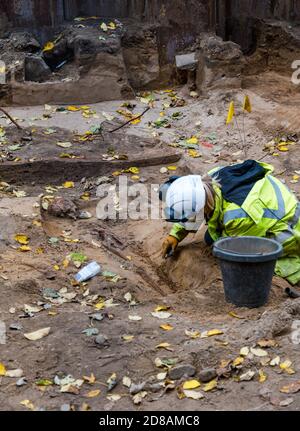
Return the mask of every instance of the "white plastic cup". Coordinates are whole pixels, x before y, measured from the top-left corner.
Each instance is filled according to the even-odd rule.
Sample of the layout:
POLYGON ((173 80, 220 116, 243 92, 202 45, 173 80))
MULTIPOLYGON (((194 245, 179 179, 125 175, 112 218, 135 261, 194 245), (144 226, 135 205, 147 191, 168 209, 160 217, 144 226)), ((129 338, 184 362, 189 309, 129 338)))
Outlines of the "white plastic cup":
POLYGON ((80 283, 88 280, 94 277, 100 273, 101 271, 101 266, 96 262, 94 261, 92 262, 80 270, 74 277, 76 281, 80 283))

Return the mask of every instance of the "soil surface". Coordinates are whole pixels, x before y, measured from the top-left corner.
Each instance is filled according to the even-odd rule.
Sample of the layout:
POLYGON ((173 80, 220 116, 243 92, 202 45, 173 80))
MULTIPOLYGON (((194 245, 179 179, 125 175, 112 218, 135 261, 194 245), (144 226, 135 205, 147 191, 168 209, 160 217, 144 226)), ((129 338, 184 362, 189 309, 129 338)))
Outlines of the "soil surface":
POLYGON ((187 238, 173 258, 164 261, 160 255, 161 241, 171 227, 162 220, 97 220, 97 187, 108 182, 112 188, 118 181, 120 171, 137 168, 126 173, 129 184, 159 185, 171 175, 203 174, 214 167, 253 158, 273 164, 278 177, 298 195, 300 163, 298 135, 299 90, 286 78, 276 74, 267 73, 243 82, 244 90, 216 90, 204 99, 190 97, 186 87, 151 93, 154 100, 139 124, 130 124, 114 133, 109 133, 129 118, 115 111, 131 109, 133 117, 141 114, 147 106, 141 98, 130 101, 130 107, 120 107, 124 101, 101 103, 78 109, 52 106, 13 108, 8 110, 21 126, 21 131, 1 116, 1 143, 0 259, 1 295, 0 316, 6 327, 6 343, 0 346, 0 363, 5 366, 6 374, 0 378, 0 400, 1 410, 234 410, 299 410, 300 369, 299 348, 296 325, 300 314, 300 300, 290 300, 284 295, 285 282, 275 277, 268 305, 258 309, 239 309, 225 301, 221 275, 217 262, 203 242, 203 229, 187 238), (76 257, 87 262, 96 260, 104 272, 83 284, 74 284, 74 276, 78 271, 76 257), (50 209, 53 197, 61 196, 70 206, 61 217, 56 217, 50 209), (235 100, 239 132, 235 125, 224 126, 230 100, 235 100), (245 91, 249 95, 254 111, 250 114, 240 114, 245 91), (51 328, 44 337, 34 341, 25 337, 43 328, 51 328), (181 143, 193 137, 194 148, 184 149, 181 143), (285 152, 278 149, 277 142, 287 141, 285 152), (171 102, 185 100, 184 106, 170 107, 171 102), (87 220, 77 216, 79 211, 89 212, 87 220), (194 383, 182 386, 190 379, 202 384, 194 383), (190 387, 192 394, 183 390, 190 387))

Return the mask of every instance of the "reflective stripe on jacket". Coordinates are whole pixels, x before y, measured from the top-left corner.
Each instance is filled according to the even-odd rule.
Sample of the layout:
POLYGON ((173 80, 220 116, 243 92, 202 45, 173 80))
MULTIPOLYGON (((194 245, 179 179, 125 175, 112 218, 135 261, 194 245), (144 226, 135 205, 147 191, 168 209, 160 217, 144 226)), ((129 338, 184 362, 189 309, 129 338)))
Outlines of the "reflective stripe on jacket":
MULTIPOLYGON (((278 260, 276 267, 276 273, 280 276, 289 280, 292 284, 296 284, 300 279, 300 205, 292 192, 279 180, 271 175, 273 169, 272 165, 262 164, 266 170, 266 176, 262 179, 257 181, 241 206, 235 204, 227 201, 223 198, 221 189, 216 183, 214 184, 215 196, 215 209, 213 214, 208 223, 208 231, 214 242, 221 237, 238 236, 255 236, 272 238, 278 241, 283 245, 284 251, 283 257, 278 260)), ((170 235, 174 236, 181 242, 189 232, 180 224, 175 224, 171 230, 170 235)), ((215 174, 218 170, 218 168, 210 172, 210 175, 215 174)))

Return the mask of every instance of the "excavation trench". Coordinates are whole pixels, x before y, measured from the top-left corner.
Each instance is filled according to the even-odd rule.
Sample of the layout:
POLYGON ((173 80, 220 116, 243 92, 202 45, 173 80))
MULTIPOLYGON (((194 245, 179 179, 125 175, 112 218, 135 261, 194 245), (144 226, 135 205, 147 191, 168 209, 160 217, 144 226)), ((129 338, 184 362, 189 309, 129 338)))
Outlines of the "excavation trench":
MULTIPOLYGON (((143 175, 147 184, 160 183, 164 180, 157 174, 161 167, 180 161, 181 155, 173 152, 165 154, 159 149, 146 150, 148 157, 133 153, 135 142, 134 138, 130 143, 122 142, 115 146, 116 153, 120 145, 127 154, 128 160, 107 161, 102 159, 103 147, 107 148, 107 144, 91 142, 86 143, 84 148, 81 143, 80 153, 88 158, 84 160, 49 157, 42 160, 11 162, 4 161, 1 166, 1 179, 15 187, 25 189, 32 198, 24 198, 24 206, 22 199, 17 201, 17 207, 7 199, 2 201, 1 220, 5 226, 9 218, 12 229, 6 229, 5 239, 11 242, 12 232, 18 230, 19 216, 30 215, 30 208, 35 201, 39 202, 38 195, 43 192, 46 186, 60 185, 65 181, 71 180, 75 182, 75 188, 58 190, 55 194, 73 200, 81 210, 90 212, 93 217, 89 220, 74 220, 67 217, 57 218, 42 209, 41 214, 45 242, 50 237, 59 237, 62 231, 72 231, 73 237, 85 237, 84 244, 80 246, 80 250, 85 252, 91 258, 111 266, 114 260, 115 271, 119 272, 123 264, 127 268, 122 275, 133 286, 137 296, 141 301, 148 301, 155 298, 160 298, 185 313, 196 313, 199 317, 223 315, 225 310, 230 311, 233 307, 225 302, 221 276, 218 265, 209 248, 204 245, 203 238, 205 227, 196 234, 192 234, 182 243, 173 257, 166 260, 161 257, 161 242, 172 226, 163 220, 150 220, 150 212, 147 220, 113 220, 103 221, 97 220, 96 209, 99 200, 96 196, 96 179, 133 166, 142 168, 143 175), (91 200, 87 202, 80 200, 80 196, 86 188, 87 183, 91 194, 91 200), (101 245, 101 253, 92 252, 91 244, 94 240, 101 245), (132 257, 129 264, 127 256, 132 257), (15 219, 10 216, 13 212, 15 219)), ((277 304, 281 299, 281 292, 274 290, 271 295, 270 304, 277 304)), ((29 149, 36 158, 40 156, 38 147, 31 144, 29 149)), ((177 175, 184 175, 184 163, 177 171, 177 175)), ((53 142, 48 144, 53 154, 53 142)), ((43 152, 48 150, 42 146, 43 152)))

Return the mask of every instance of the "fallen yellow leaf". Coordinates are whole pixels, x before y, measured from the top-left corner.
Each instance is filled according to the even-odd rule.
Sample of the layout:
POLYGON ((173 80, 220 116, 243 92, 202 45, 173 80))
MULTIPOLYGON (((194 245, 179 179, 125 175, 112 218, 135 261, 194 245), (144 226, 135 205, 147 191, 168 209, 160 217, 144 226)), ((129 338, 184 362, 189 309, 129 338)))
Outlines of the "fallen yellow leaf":
POLYGON ((244 358, 240 356, 241 357, 238 357, 234 360, 232 364, 234 368, 235 367, 236 367, 240 365, 244 362, 244 358))
POLYGON ((85 192, 80 198, 81 200, 88 201, 90 200, 90 194, 89 192, 85 192))
POLYGON ((292 364, 292 362, 288 359, 286 360, 279 365, 281 369, 285 370, 289 368, 290 368, 290 367, 292 364))
POLYGON ((74 188, 75 185, 74 182, 70 181, 66 181, 63 185, 63 187, 68 189, 69 188, 74 188))
POLYGON ((96 379, 93 373, 92 372, 91 376, 83 376, 83 378, 87 383, 92 385, 93 384, 95 383, 96 379))
POLYGON ((207 336, 214 336, 223 334, 223 331, 216 329, 212 329, 214 330, 211 330, 207 332, 207 336))
POLYGON ((76 112, 81 110, 79 107, 75 106, 69 106, 68 105, 67 110, 72 112, 76 112))
POLYGON ((6 369, 3 363, 0 363, 0 376, 5 376, 6 372, 6 369))
POLYGON ((19 248, 18 250, 22 252, 26 252, 31 251, 31 247, 29 246, 24 245, 20 247, 19 248))
POLYGON ((55 316, 59 313, 53 311, 49 311, 48 314, 50 316, 55 316))
POLYGON ((168 324, 163 324, 159 326, 161 327, 160 328, 166 331, 170 331, 174 329, 174 327, 172 325, 168 324))
POLYGON ((70 261, 67 259, 65 259, 62 264, 64 268, 67 268, 69 265, 70 261))
POLYGON ((267 375, 265 374, 263 370, 259 370, 259 381, 260 383, 264 383, 267 379, 267 375))
POLYGON ((27 400, 24 400, 20 402, 20 404, 26 407, 31 410, 34 410, 35 409, 34 405, 31 401, 27 400))
POLYGON ((123 334, 122 339, 127 342, 131 342, 135 337, 132 335, 124 335, 123 334))
POLYGON ((185 141, 189 144, 195 145, 198 144, 198 138, 195 136, 194 136, 189 139, 185 141))
POLYGON ((93 390, 89 392, 85 395, 88 398, 93 398, 99 396, 101 392, 100 390, 93 390))
POLYGON ((197 158, 201 157, 201 155, 197 150, 193 149, 189 149, 188 152, 189 156, 193 158, 197 158))
POLYGON ((169 310, 170 308, 169 306, 161 305, 159 306, 157 306, 154 311, 156 312, 165 311, 169 310))
POLYGON ((240 316, 234 312, 232 311, 228 313, 230 316, 238 319, 246 319, 244 317, 240 316))
POLYGON ((17 234, 14 239, 20 244, 23 245, 27 245, 29 243, 29 239, 28 236, 27 236, 23 234, 17 234))
POLYGON ((225 359, 221 360, 220 364, 220 368, 225 368, 230 364, 231 360, 223 360, 225 359))
POLYGON ((201 383, 197 380, 190 380, 183 383, 183 388, 184 390, 195 389, 201 386, 201 383))
POLYGON ((155 348, 159 349, 161 348, 165 349, 169 351, 173 351, 173 349, 172 349, 170 344, 166 342, 164 342, 160 344, 155 347, 155 348))
POLYGON ((206 392, 210 391, 216 388, 218 383, 217 380, 218 379, 215 379, 209 382, 204 386, 203 390, 206 392))
POLYGON ((35 220, 32 222, 32 226, 33 225, 37 227, 41 227, 42 225, 41 221, 37 220, 35 220))
POLYGON ((166 168, 170 171, 176 171, 177 169, 177 167, 175 166, 169 166, 166 168))
POLYGON ((202 334, 198 331, 191 331, 185 330, 185 335, 186 335, 191 338, 194 339, 199 338, 201 335, 202 334))
POLYGON ((131 122, 132 125, 135 125, 140 123, 141 122, 141 118, 137 118, 132 121, 131 122))
POLYGON ((43 52, 48 52, 53 50, 55 46, 53 42, 48 42, 44 45, 43 52))
POLYGON ((134 174, 138 174, 140 173, 140 169, 137 167, 131 167, 125 170, 127 171, 124 171, 130 173, 134 174))

